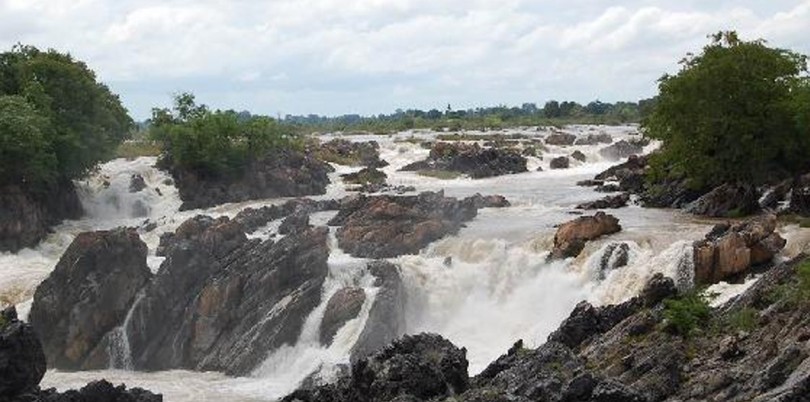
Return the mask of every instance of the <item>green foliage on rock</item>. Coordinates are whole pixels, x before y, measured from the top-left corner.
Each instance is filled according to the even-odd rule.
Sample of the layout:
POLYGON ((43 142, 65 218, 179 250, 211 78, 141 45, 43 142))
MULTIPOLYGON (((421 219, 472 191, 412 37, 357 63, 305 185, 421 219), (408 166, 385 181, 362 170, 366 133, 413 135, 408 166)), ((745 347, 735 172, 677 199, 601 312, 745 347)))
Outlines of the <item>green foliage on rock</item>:
POLYGON ((810 168, 810 97, 808 85, 806 56, 787 50, 768 47, 763 40, 743 41, 733 32, 722 32, 712 36, 712 40, 699 55, 689 55, 681 63, 683 68, 675 75, 666 75, 659 80, 659 94, 650 114, 642 124, 647 136, 664 141, 662 148, 653 160, 654 176, 686 177, 693 188, 703 188, 729 182, 761 182, 774 176, 784 176, 810 168))
POLYGON ((176 96, 173 109, 153 109, 151 121, 151 138, 163 144, 163 159, 173 167, 191 170, 204 175, 223 176, 238 174, 251 159, 261 156, 271 149, 295 147, 300 147, 300 140, 270 117, 241 114, 231 110, 221 111, 211 111, 206 105, 197 105, 193 94, 183 93, 176 96))
POLYGON ((17 184, 36 190, 58 177, 77 178, 87 173, 99 163, 112 157, 118 144, 126 138, 133 123, 119 99, 104 84, 97 82, 95 74, 83 63, 70 56, 53 50, 41 51, 34 47, 18 45, 11 50, 0 54, 0 185, 17 184))
POLYGON ((665 305, 664 314, 667 327, 677 334, 686 337, 690 336, 707 323, 710 317, 711 308, 704 296, 698 292, 693 290, 686 293, 677 298, 663 300, 665 305))

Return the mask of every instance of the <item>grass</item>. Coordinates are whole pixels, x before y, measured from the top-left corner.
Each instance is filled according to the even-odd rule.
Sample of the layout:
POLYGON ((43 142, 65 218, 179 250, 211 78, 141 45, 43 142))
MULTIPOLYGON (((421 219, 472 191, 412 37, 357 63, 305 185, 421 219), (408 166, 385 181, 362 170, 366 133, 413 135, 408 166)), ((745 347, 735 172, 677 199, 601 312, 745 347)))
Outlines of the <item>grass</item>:
POLYGON ((727 325, 731 328, 738 331, 744 331, 749 332, 755 329, 758 325, 758 310, 749 307, 745 307, 733 313, 728 319, 727 325))
POLYGON ((462 173, 454 171, 440 170, 421 170, 416 172, 419 176, 429 177, 444 180, 450 180, 458 178, 462 176, 462 173))
POLYGON ((140 157, 151 156, 158 156, 162 151, 161 146, 156 142, 144 140, 137 141, 126 141, 120 144, 116 152, 116 156, 119 158, 134 159, 140 157))

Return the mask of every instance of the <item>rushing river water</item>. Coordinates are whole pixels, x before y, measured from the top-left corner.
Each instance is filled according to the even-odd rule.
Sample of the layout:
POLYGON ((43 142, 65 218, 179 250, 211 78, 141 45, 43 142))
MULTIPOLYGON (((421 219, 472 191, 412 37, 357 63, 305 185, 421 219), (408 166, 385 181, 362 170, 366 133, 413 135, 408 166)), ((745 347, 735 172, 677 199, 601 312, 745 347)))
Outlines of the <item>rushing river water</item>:
MULTIPOLYGON (((406 324, 409 333, 436 332, 467 348, 471 374, 477 373, 520 338, 533 347, 541 344, 581 299, 598 304, 619 302, 635 295, 653 273, 662 272, 687 287, 691 280, 691 241, 701 238, 713 224, 670 210, 648 209, 632 206, 609 212, 620 218, 622 232, 590 243, 577 259, 547 263, 545 257, 551 247, 555 225, 576 217, 570 213, 576 204, 605 196, 574 183, 590 178, 616 162, 602 160, 598 152, 603 146, 549 147, 542 159, 529 157, 529 173, 477 180, 467 179, 439 180, 396 170, 426 156, 428 152, 409 138, 433 139, 436 133, 408 132, 390 136, 349 136, 354 140, 375 140, 381 144, 381 157, 391 164, 385 168, 389 184, 414 186, 419 190, 444 190, 447 196, 463 197, 476 193, 505 195, 513 205, 507 209, 485 209, 457 235, 435 242, 419 254, 392 259, 401 267, 408 298, 406 324), (606 248, 617 241, 629 244, 629 265, 601 276, 598 265, 606 248), (555 156, 571 154, 576 149, 587 155, 587 163, 573 161, 570 170, 548 170, 548 162, 555 156)), ((163 258, 153 256, 160 234, 173 230, 186 219, 197 214, 233 216, 245 207, 279 203, 285 200, 270 200, 225 205, 209 209, 179 212, 180 200, 168 175, 153 168, 154 158, 115 160, 103 165, 96 175, 78 184, 87 218, 63 223, 38 247, 13 254, 0 254, 0 303, 16 303, 23 318, 27 315, 35 287, 47 276, 77 233, 126 225, 144 228, 146 220, 157 225, 156 230, 139 232, 150 249, 149 266, 156 272, 163 258), (135 194, 128 191, 131 174, 143 175, 148 188, 135 194)), ((271 401, 293 390, 303 378, 320 368, 327 376, 335 365, 347 362, 350 349, 362 329, 375 293, 372 278, 364 271, 365 261, 350 257, 337 248, 333 238, 329 263, 329 276, 323 287, 324 300, 345 285, 360 285, 369 296, 359 316, 341 328, 330 348, 322 347, 317 339, 324 303, 309 315, 298 342, 269 353, 265 361, 250 377, 230 378, 221 374, 180 371, 146 373, 117 370, 71 373, 48 371, 41 386, 71 389, 100 378, 161 392, 167 401, 271 401)), ((635 135, 635 127, 567 127, 567 131, 581 135, 605 130, 617 140, 635 135)), ((780 229, 789 242, 786 253, 796 253, 808 243, 807 235, 790 227, 780 229)), ((338 198, 347 194, 337 175, 358 169, 338 166, 326 195, 315 198, 338 198)), ((751 283, 737 285, 715 285, 722 301, 751 283)), ((313 217, 314 224, 324 224, 333 213, 320 213, 313 217)), ((264 237, 277 227, 271 224, 251 236, 264 237)), ((533 135, 549 134, 530 129, 505 132, 533 135)))

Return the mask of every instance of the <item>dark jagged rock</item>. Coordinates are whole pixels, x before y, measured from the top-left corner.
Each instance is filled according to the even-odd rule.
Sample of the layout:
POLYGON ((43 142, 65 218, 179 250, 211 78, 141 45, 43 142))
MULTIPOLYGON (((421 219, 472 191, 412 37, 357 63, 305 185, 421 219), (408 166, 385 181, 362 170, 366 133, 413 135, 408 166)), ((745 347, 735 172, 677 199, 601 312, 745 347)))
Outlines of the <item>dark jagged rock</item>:
POLYGON ((598 185, 594 182, 614 181, 620 183, 617 187, 618 191, 625 191, 634 194, 638 194, 644 191, 645 187, 645 177, 648 164, 648 156, 637 156, 633 155, 628 158, 626 162, 612 167, 597 175, 591 184, 598 185))
POLYGON ((502 195, 492 195, 484 196, 477 192, 475 195, 466 198, 463 202, 472 202, 476 209, 487 208, 503 208, 508 207, 512 204, 502 195))
POLYGON ((791 193, 790 200, 790 211, 803 216, 810 216, 810 174, 802 176, 795 180, 791 193))
MULTIPOLYGON (((175 168, 169 169, 173 177, 183 203, 180 209, 184 210, 209 207, 225 203, 270 198, 303 196, 324 194, 329 183, 328 173, 333 170, 329 165, 312 157, 293 150, 285 149, 271 151, 262 157, 252 160, 235 176, 209 176, 190 170, 175 168)), ((168 161, 162 161, 161 166, 169 165, 168 161)))
POLYGON ((607 196, 601 199, 594 201, 581 204, 576 207, 576 209, 590 210, 597 209, 614 209, 621 208, 626 206, 630 199, 629 194, 624 193, 614 196, 607 196))
POLYGON ((477 144, 437 142, 433 147, 427 159, 410 164, 400 170, 405 171, 446 171, 466 174, 473 178, 482 178, 523 172, 527 171, 527 160, 516 151, 507 149, 493 148, 482 148, 477 144))
POLYGON ((331 344, 335 335, 338 331, 348 321, 357 317, 366 299, 365 291, 361 288, 354 287, 342 288, 332 296, 328 301, 320 327, 320 341, 322 345, 327 346, 331 344))
POLYGON ((414 254, 430 243, 447 235, 456 233, 461 227, 463 223, 472 219, 477 215, 477 210, 488 198, 471 197, 461 200, 445 197, 443 192, 425 192, 415 196, 403 196, 397 197, 385 195, 373 196, 360 196, 343 206, 337 216, 330 221, 331 226, 342 225, 337 234, 340 247, 348 253, 356 257, 387 258, 405 254, 414 254))
POLYGON ((603 180, 587 179, 589 180, 583 180, 576 183, 577 186, 588 187, 594 187, 603 185, 606 182, 603 180))
POLYGON ((602 185, 597 186, 594 190, 597 192, 606 193, 610 193, 621 192, 622 188, 617 184, 611 183, 607 183, 602 185))
POLYGON ((550 169, 566 169, 570 167, 570 162, 569 158, 565 156, 561 156, 553 159, 550 162, 550 169))
POLYGON ((586 136, 577 138, 574 145, 588 145, 609 144, 613 142, 612 138, 609 134, 605 133, 600 133, 598 134, 590 134, 586 136))
POLYGON ((759 210, 759 195, 757 191, 753 186, 747 185, 740 185, 724 184, 703 195, 699 198, 684 207, 685 211, 692 214, 713 217, 736 217, 749 215, 759 210))
POLYGON ((350 375, 342 376, 336 383, 307 390, 299 390, 284 398, 285 402, 299 401, 304 402, 326 401, 339 402, 352 402, 423 401, 457 395, 466 391, 468 384, 466 350, 458 348, 440 336, 432 334, 421 334, 413 336, 405 336, 367 359, 361 359, 353 364, 350 375))
POLYGON ((312 227, 310 226, 309 215, 300 213, 295 213, 283 219, 278 229, 278 233, 284 235, 298 232, 306 230, 312 227))
POLYGON ((555 133, 550 135, 545 139, 545 143, 549 145, 562 146, 568 146, 573 145, 577 138, 575 135, 566 133, 555 133))
POLYGON ((19 395, 30 392, 35 391, 46 370, 46 357, 34 331, 30 325, 17 320, 17 314, 13 306, 0 312, 0 400, 14 400, 19 395))
POLYGON ((389 164, 379 158, 379 145, 376 141, 356 142, 343 139, 336 139, 318 145, 317 150, 313 151, 321 160, 347 166, 365 166, 369 168, 378 168, 387 166, 389 164))
POLYGON ((608 160, 619 160, 627 158, 631 156, 640 155, 643 151, 643 147, 637 144, 631 143, 621 139, 620 141, 600 150, 599 153, 602 157, 608 160))
POLYGON ((147 248, 134 229, 119 228, 111 231, 87 232, 78 235, 65 252, 49 277, 37 287, 30 315, 30 321, 38 333, 51 366, 63 370, 97 369, 106 368, 109 360, 106 348, 97 349, 106 334, 121 323, 132 305, 138 292, 145 286, 152 276, 146 262, 147 248))
POLYGON ((245 208, 236 215, 233 220, 242 225, 247 233, 253 232, 272 221, 296 214, 308 215, 315 212, 334 210, 340 209, 340 202, 335 200, 314 200, 306 198, 302 198, 289 201, 281 205, 265 206, 258 208, 245 208))
POLYGON ((5 251, 15 252, 23 248, 35 246, 46 236, 51 227, 66 219, 77 219, 84 213, 74 186, 70 180, 60 180, 38 195, 14 185, 0 186, 0 252, 5 251))
POLYGON ((327 231, 324 227, 293 232, 276 243, 269 241, 247 240, 242 225, 226 218, 213 219, 197 217, 180 226, 166 249, 166 259, 141 300, 134 308, 131 320, 125 329, 129 337, 134 365, 136 369, 157 370, 179 368, 222 371, 234 375, 244 375, 256 367, 266 356, 258 351, 269 352, 284 344, 292 344, 298 337, 306 317, 320 302, 322 285, 328 270, 326 261, 328 256, 327 231))
POLYGON ((146 188, 146 184, 144 178, 139 174, 133 174, 130 179, 129 190, 130 193, 136 193, 141 191, 146 188))
POLYGON ((621 230, 618 219, 611 215, 608 215, 603 212, 598 212, 593 216, 584 216, 565 223, 560 226, 557 231, 554 238, 554 246, 549 258, 559 259, 561 258, 576 257, 581 252, 587 241, 592 240, 604 235, 615 233, 621 230))
POLYGON ((752 267, 770 262, 773 258, 785 245, 786 241, 776 232, 776 215, 764 215, 734 225, 724 224, 716 225, 705 239, 694 243, 694 254, 695 282, 699 284, 711 284, 734 278, 746 272, 752 267))
POLYGON ((376 278, 374 285, 379 288, 376 295, 364 328, 351 351, 351 360, 356 361, 382 349, 386 345, 405 333, 405 313, 406 295, 399 269, 396 265, 383 261, 374 261, 368 264, 369 272, 376 278))
POLYGON ((340 175, 345 183, 362 185, 377 184, 384 184, 388 176, 383 172, 375 168, 370 168, 366 167, 357 172, 340 175))
POLYGON ((580 151, 578 150, 576 151, 575 151, 571 154, 571 158, 581 162, 585 162, 587 159, 586 155, 580 151))
POLYGON ((598 279, 602 280, 606 278, 608 272, 627 265, 629 261, 629 247, 627 243, 610 243, 607 247, 600 260, 598 275, 598 279))
POLYGON ((142 402, 163 402, 163 396, 140 388, 133 388, 129 389, 124 385, 115 386, 106 380, 99 380, 90 383, 78 390, 70 390, 63 393, 58 392, 52 389, 41 391, 35 397, 37 402, 142 402))

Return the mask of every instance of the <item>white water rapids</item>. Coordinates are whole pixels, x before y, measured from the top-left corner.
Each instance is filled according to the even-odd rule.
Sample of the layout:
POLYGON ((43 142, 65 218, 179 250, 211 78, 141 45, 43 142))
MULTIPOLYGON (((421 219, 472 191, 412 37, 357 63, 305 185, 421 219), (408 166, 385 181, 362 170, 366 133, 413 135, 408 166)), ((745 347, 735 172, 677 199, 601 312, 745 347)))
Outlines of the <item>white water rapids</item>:
MULTIPOLYGON (((622 232, 590 243, 577 259, 546 263, 556 225, 576 217, 570 213, 576 204, 605 196, 574 183, 592 177, 615 162, 603 161, 597 151, 606 145, 561 147, 549 146, 542 159, 529 157, 530 172, 479 180, 466 179, 440 180, 396 170, 406 164, 424 158, 429 152, 407 138, 433 139, 437 133, 408 132, 390 136, 352 136, 352 140, 375 140, 381 144, 381 157, 391 164, 384 169, 391 185, 410 185, 419 191, 444 189, 447 196, 465 197, 476 193, 505 195, 513 205, 503 209, 485 209, 457 235, 435 242, 418 255, 395 258, 391 261, 401 266, 408 300, 406 321, 408 333, 435 331, 468 350, 471 374, 477 373, 520 338, 532 346, 540 345, 582 299, 598 304, 619 302, 635 295, 653 273, 662 272, 687 286, 691 280, 691 241, 701 238, 713 225, 670 210, 645 209, 635 206, 609 211, 620 219, 622 232), (628 243, 629 265, 612 271, 598 273, 601 258, 610 243, 628 243), (569 154, 578 149, 589 158, 584 164, 573 160, 571 169, 548 170, 549 161, 556 156, 569 154)), ((328 379, 337 364, 346 363, 352 346, 362 330, 376 291, 372 278, 365 270, 365 261, 343 254, 332 238, 328 277, 323 287, 323 302, 308 316, 298 343, 270 352, 263 364, 249 377, 231 379, 221 374, 180 371, 145 373, 122 370, 70 373, 49 370, 41 386, 62 389, 77 388, 92 380, 102 378, 163 393, 166 401, 273 401, 291 391, 312 372, 319 369, 328 379), (365 288, 367 297, 359 316, 342 327, 330 348, 321 347, 318 341, 319 324, 329 297, 345 285, 365 288)), ((163 259, 153 256, 160 234, 174 230, 181 222, 197 214, 233 216, 247 206, 259 206, 286 201, 270 200, 225 205, 209 209, 179 212, 180 200, 168 175, 153 168, 155 158, 140 158, 132 161, 116 160, 104 164, 96 175, 78 184, 87 218, 63 223, 38 247, 0 255, 0 305, 14 303, 25 318, 36 286, 48 275, 77 232, 135 225, 150 249, 149 266, 156 272, 163 259), (142 174, 148 188, 135 194, 128 192, 131 174, 142 174), (148 233, 144 228, 147 220, 157 227, 148 233)), ((565 130, 581 136, 605 130, 616 140, 631 137, 635 127, 598 127, 576 126, 565 130)), ((347 194, 337 175, 358 169, 338 166, 326 195, 317 198, 336 198, 347 194)), ((801 249, 810 240, 787 227, 788 249, 801 249)), ((731 297, 747 285, 718 285, 722 298, 731 297)), ((250 236, 265 238, 277 230, 277 221, 250 236)), ((315 224, 325 224, 332 213, 319 213, 312 217, 315 224)), ((112 366, 124 368, 128 365, 126 354, 117 356, 112 366)), ((526 129, 503 132, 542 135, 549 133, 526 129)))

